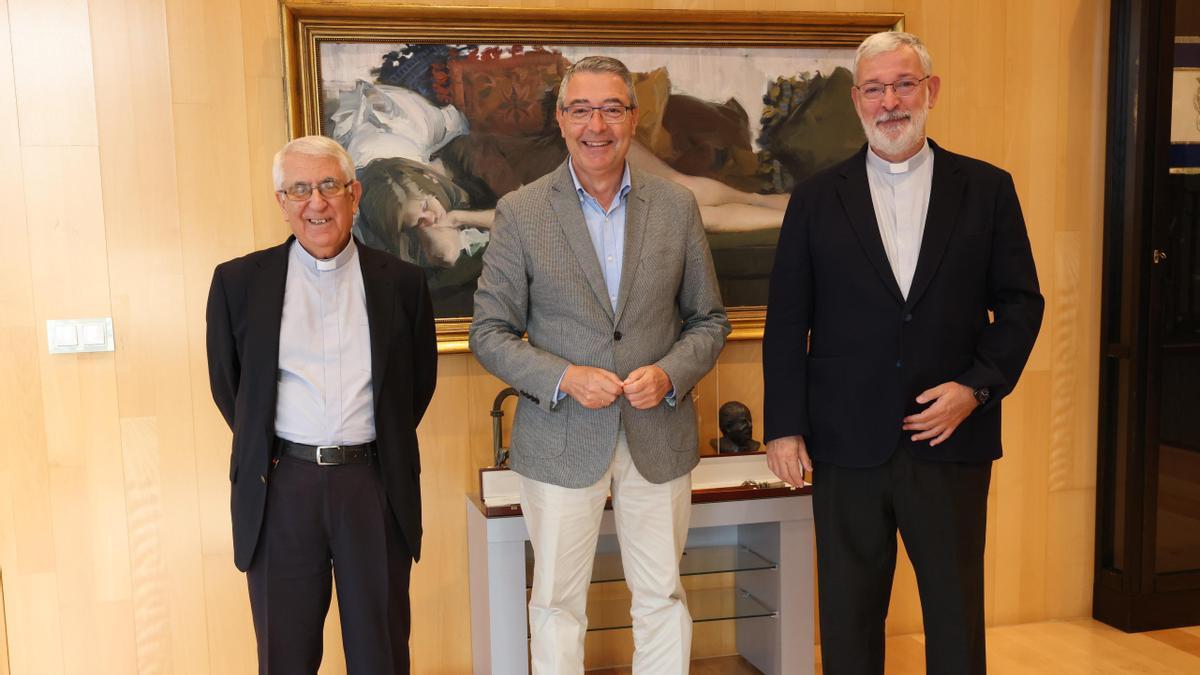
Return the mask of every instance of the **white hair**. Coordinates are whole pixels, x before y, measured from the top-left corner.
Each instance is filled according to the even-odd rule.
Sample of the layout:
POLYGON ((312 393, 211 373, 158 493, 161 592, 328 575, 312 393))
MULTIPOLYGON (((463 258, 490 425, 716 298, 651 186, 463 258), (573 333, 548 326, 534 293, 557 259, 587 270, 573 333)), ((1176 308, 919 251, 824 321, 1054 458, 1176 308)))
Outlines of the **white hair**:
POLYGON ((884 31, 868 36, 858 47, 853 62, 853 71, 856 81, 858 74, 858 66, 862 60, 883 54, 892 52, 906 46, 912 48, 917 55, 924 71, 923 75, 928 76, 932 74, 932 59, 923 42, 914 34, 898 31, 884 31))
POLYGON ((273 161, 273 177, 275 189, 279 190, 283 189, 283 165, 285 158, 289 155, 295 154, 313 157, 335 159, 340 165, 343 173, 342 180, 346 182, 355 178, 355 165, 347 151, 336 141, 328 137, 317 135, 310 135, 296 138, 284 145, 275 155, 273 161))

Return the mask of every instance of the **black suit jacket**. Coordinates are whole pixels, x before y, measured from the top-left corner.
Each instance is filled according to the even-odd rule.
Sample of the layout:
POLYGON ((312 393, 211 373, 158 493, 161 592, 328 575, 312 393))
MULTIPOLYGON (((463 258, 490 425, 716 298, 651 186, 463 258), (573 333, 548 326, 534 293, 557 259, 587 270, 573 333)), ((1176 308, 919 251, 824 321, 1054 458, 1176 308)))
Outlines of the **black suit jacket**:
MULTIPOLYGON (((214 400, 233 432, 230 478, 235 564, 244 572, 251 563, 262 526, 274 440, 279 344, 289 247, 294 237, 284 243, 216 266, 207 305, 207 343, 210 383, 214 400)), ((415 558, 419 558, 421 535, 420 465, 416 429, 432 397, 436 381, 436 338, 430 298, 421 270, 388 254, 357 244, 365 291, 370 336, 372 385, 379 465, 389 504, 415 558)))
POLYGON ((1010 174, 991 165, 943 150, 931 141, 934 163, 930 200, 917 267, 907 300, 902 296, 881 242, 866 173, 866 146, 850 159, 803 182, 793 193, 782 228, 771 280, 763 348, 765 438, 802 434, 813 458, 850 468, 882 465, 902 443, 918 458, 953 461, 988 461, 1001 456, 1001 399, 1013 389, 1033 347, 1044 309, 1027 232, 1010 174), (909 440, 913 432, 901 432, 902 418, 923 408, 914 401, 920 392, 947 381, 991 389, 991 401, 973 411, 948 440, 935 447, 909 440))

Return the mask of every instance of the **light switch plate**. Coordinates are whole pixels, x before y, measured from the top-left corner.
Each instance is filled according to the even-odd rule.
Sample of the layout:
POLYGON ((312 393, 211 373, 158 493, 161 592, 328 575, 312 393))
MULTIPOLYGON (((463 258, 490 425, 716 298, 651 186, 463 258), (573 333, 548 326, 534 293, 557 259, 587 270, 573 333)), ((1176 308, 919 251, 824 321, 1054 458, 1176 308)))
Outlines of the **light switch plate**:
POLYGON ((47 335, 50 354, 114 351, 113 325, 111 317, 99 317, 101 318, 47 320, 47 335))

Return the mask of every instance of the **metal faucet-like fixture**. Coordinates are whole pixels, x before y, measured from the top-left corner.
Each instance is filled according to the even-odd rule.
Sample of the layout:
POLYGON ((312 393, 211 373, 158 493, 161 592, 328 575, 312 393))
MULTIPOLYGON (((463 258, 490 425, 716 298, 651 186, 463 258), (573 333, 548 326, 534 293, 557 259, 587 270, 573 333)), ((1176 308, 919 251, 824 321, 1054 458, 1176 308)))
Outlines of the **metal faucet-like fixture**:
POLYGON ((490 413, 492 419, 494 467, 507 467, 509 456, 509 449, 502 446, 503 435, 502 420, 504 413, 502 407, 503 403, 506 399, 517 395, 517 391, 510 386, 501 390, 494 400, 490 413))

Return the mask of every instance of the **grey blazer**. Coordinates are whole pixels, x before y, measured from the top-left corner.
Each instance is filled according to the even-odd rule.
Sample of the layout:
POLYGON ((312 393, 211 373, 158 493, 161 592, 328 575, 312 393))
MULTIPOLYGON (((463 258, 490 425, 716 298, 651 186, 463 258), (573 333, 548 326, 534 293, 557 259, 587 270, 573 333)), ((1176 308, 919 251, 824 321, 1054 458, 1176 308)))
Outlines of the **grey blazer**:
POLYGON ((695 412, 690 390, 712 368, 731 328, 720 298, 711 256, 695 200, 687 190, 669 181, 631 169, 631 189, 627 196, 624 256, 616 312, 611 307, 597 255, 590 238, 574 185, 565 161, 557 170, 500 199, 474 302, 474 316, 470 331, 470 347, 485 368, 520 392, 512 434, 510 462, 514 471, 538 481, 574 488, 595 484, 610 465, 620 429, 624 428, 634 464, 645 478, 659 484, 686 474, 699 462, 695 412), (554 392, 567 365, 599 366, 624 378, 637 367, 656 363, 670 378, 676 393, 674 407, 665 400, 651 410, 635 410, 623 396, 606 408, 591 411, 568 396, 554 404, 554 392))

